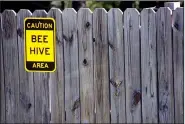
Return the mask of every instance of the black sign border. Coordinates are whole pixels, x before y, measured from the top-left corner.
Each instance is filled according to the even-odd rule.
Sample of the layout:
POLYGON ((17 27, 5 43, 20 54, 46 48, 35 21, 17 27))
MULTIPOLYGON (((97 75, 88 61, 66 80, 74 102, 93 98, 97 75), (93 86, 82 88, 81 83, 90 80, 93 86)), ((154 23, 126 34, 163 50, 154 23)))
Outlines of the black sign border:
POLYGON ((55 29, 56 25, 54 18, 39 18, 27 17, 29 18, 25 18, 24 21, 24 62, 25 70, 28 72, 55 72, 56 68, 56 37, 55 39, 56 34, 55 36, 56 28, 55 29), (54 59, 54 66, 53 70, 48 70, 42 69, 38 70, 40 69, 30 70, 29 70, 26 65, 28 64, 26 63, 27 61, 26 46, 26 30, 25 26, 26 20, 27 20, 31 19, 34 20, 32 19, 41 20, 52 20, 54 24, 53 35, 53 42, 54 46, 53 44, 54 59))

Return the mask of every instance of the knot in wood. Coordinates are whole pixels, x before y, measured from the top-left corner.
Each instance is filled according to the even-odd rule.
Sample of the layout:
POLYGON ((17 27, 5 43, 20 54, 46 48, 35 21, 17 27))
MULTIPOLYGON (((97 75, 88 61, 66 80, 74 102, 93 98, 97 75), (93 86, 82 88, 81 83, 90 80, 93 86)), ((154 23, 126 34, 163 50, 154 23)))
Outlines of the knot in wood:
POLYGON ((174 27, 177 29, 175 30, 179 30, 179 24, 175 22, 174 25, 174 27))
POLYGON ((59 45, 63 45, 63 42, 58 38, 60 37, 56 36, 56 40, 59 45))
POLYGON ((116 84, 118 88, 122 83, 122 81, 120 81, 116 80, 116 84))
POLYGON ((30 103, 28 103, 27 106, 27 111, 31 108, 32 104, 30 103))
POLYGON ((17 34, 21 37, 23 37, 23 32, 19 27, 17 30, 17 34))
POLYGON ((87 29, 90 25, 90 23, 88 21, 85 26, 87 29))
POLYGON ((138 91, 134 91, 133 95, 133 99, 132 106, 136 106, 138 104, 141 99, 141 93, 138 91))
POLYGON ((84 59, 83 61, 83 65, 86 66, 88 65, 87 59, 84 59))
POLYGON ((30 109, 32 105, 30 102, 28 105, 28 109, 30 109))
POLYGON ((93 42, 95 42, 95 38, 93 38, 93 42))
POLYGON ((72 42, 73 40, 73 35, 72 33, 71 37, 68 37, 63 34, 63 39, 68 42, 72 42))
POLYGON ((164 102, 166 103, 160 102, 159 106, 159 110, 163 112, 167 112, 168 111, 168 107, 166 102, 164 102))
POLYGON ((116 87, 115 96, 119 96, 120 95, 120 91, 118 87, 117 89, 116 87))
POLYGON ((114 79, 111 79, 110 82, 115 88, 117 88, 121 85, 123 81, 115 80, 114 82, 114 79))
POLYGON ((78 108, 80 107, 80 98, 79 98, 76 100, 75 101, 72 108, 72 112, 73 112, 78 108))

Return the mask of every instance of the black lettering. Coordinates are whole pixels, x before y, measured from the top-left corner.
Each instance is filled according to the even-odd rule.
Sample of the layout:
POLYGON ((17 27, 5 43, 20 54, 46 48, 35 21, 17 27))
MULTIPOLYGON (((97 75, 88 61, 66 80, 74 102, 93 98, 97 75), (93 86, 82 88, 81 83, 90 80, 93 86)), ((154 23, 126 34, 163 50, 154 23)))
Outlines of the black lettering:
POLYGON ((35 48, 32 49, 30 46, 30 54, 32 54, 32 51, 34 55, 36 51, 35 52, 35 48))
POLYGON ((43 35, 43 42, 48 43, 48 41, 46 40, 48 36, 47 35, 43 35))
POLYGON ((44 48, 41 49, 40 47, 39 50, 42 56, 44 49, 44 48))
POLYGON ((36 42, 36 35, 32 35, 32 42, 36 42))
POLYGON ((39 39, 41 39, 42 35, 38 35, 38 42, 43 42, 39 39))
POLYGON ((47 55, 51 55, 49 53, 49 49, 51 48, 45 48, 45 54, 47 55))

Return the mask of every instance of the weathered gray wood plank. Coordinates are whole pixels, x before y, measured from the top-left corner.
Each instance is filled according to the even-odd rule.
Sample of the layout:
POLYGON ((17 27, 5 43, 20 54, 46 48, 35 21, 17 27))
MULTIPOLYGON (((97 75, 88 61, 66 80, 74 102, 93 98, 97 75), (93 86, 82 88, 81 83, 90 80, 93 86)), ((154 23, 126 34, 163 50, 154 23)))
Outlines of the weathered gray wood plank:
POLYGON ((25 71, 24 60, 24 18, 29 17, 32 15, 30 11, 28 10, 23 9, 19 11, 17 15, 17 24, 18 42, 19 60, 19 71, 20 77, 19 88, 19 113, 16 114, 18 114, 20 118, 19 122, 22 123, 34 123, 34 94, 33 77, 33 73, 29 73, 25 71))
POLYGON ((79 83, 79 77, 78 58, 78 48, 77 29, 77 13, 74 9, 70 8, 66 8, 63 12, 62 14, 63 24, 63 30, 64 48, 64 54, 65 72, 64 71, 65 78, 65 102, 66 118, 66 122, 69 123, 79 123, 80 121, 80 102, 79 83))
POLYGON ((108 47, 108 28, 107 13, 105 9, 97 8, 99 9, 95 9, 93 13, 93 31, 94 51, 94 82, 95 100, 95 104, 96 118, 96 122, 94 123, 109 123, 110 121, 110 113, 109 94, 109 67, 108 63, 109 59, 108 47))
POLYGON ((108 13, 108 28, 109 48, 109 59, 110 75, 111 99, 111 123, 126 123, 125 97, 125 86, 124 67, 124 50, 123 31, 123 14, 121 10, 120 9, 112 8, 108 13))
POLYGON ((16 19, 16 13, 12 10, 5 10, 2 14, 2 26, 3 34, 2 32, 3 42, 3 52, 4 74, 5 88, 6 106, 6 123, 18 123, 19 121, 19 116, 17 115, 19 112, 18 106, 19 104, 19 72, 18 57, 19 52, 18 51, 17 40, 16 19))
POLYGON ((173 79, 172 60, 172 30, 172 24, 171 11, 169 8, 163 7, 161 9, 160 7, 156 14, 157 34, 157 55, 158 71, 157 69, 158 75, 158 84, 159 104, 159 122, 162 123, 173 123, 174 121, 174 103, 173 84, 173 79))
POLYGON ((185 8, 178 8, 174 11, 173 16, 173 65, 174 71, 173 69, 174 75, 174 94, 175 100, 174 98, 175 104, 175 123, 184 123, 184 80, 184 70, 183 72, 184 64, 184 13, 183 9, 185 8))
MULTIPOLYGON (((0 119, 0 123, 5 123, 5 113, 6 109, 5 107, 6 105, 5 98, 6 100, 5 95, 5 91, 4 87, 5 89, 4 85, 5 81, 4 83, 4 70, 3 55, 3 49, 2 44, 3 46, 2 41, 3 43, 2 34, 2 25, 0 25, 0 53, 1 51, 0 56, 1 54, 0 59, 0 69, 1 73, 0 71, 1 75, 0 74, 1 78, 0 76, 1 83, 0 88, 0 95, 1 103, 0 108, 1 106, 0 111, 0 115, 1 115, 0 119)), ((2 17, 1 19, 2 15, 0 13, 0 24, 2 24, 2 17)))
POLYGON ((64 95, 64 89, 65 91, 64 82, 64 62, 63 49, 64 51, 63 45, 62 28, 62 12, 59 10, 61 9, 51 9, 48 13, 48 17, 51 17, 55 19, 56 21, 56 62, 57 60, 56 65, 57 69, 56 70, 54 73, 50 73, 50 94, 51 118, 51 123, 64 123, 65 121, 65 116, 64 95))
POLYGON ((80 82, 80 92, 81 110, 81 122, 84 123, 94 123, 95 116, 94 109, 95 111, 94 102, 93 77, 93 49, 92 30, 92 13, 90 9, 85 8, 78 10, 78 18, 77 22, 78 28, 78 32, 79 50, 79 64, 80 82))
POLYGON ((140 71, 140 36, 139 24, 140 16, 139 12, 134 8, 128 8, 124 13, 124 42, 125 48, 124 46, 125 52, 125 69, 126 97, 126 113, 127 123, 141 123, 141 97, 140 80, 141 76, 140 71))
MULTIPOLYGON (((35 100, 35 108, 34 112, 35 118, 35 123, 48 123, 50 122, 50 118, 49 103, 49 73, 45 73, 35 72, 33 76, 34 78, 35 98, 34 102, 35 100)), ((47 14, 45 10, 35 10, 33 13, 32 17, 47 17, 47 14)))
POLYGON ((157 59, 156 42, 156 24, 155 11, 151 9, 143 9, 141 13, 141 69, 142 97, 142 117, 143 123, 157 123, 158 121, 158 116, 157 97, 157 62, 156 57, 157 59))

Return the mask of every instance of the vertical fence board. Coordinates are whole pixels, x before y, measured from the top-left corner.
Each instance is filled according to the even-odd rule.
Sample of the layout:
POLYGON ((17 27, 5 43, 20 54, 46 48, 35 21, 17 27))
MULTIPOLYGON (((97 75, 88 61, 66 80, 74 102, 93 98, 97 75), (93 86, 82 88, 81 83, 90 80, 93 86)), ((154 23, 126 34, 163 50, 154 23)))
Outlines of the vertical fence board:
POLYGON ((163 7, 161 9, 160 7, 156 14, 157 34, 157 53, 158 73, 158 84, 159 104, 159 122, 162 123, 173 123, 174 121, 174 104, 173 85, 173 81, 172 62, 172 33, 171 28, 172 28, 171 24, 172 20, 171 15, 171 11, 169 8, 163 7))
POLYGON ((93 13, 93 31, 94 49, 94 81, 95 99, 95 103, 96 119, 96 123, 109 123, 110 121, 110 115, 109 96, 109 80, 108 57, 108 31, 107 11, 106 13, 105 9, 95 9, 95 10, 93 13))
POLYGON ((55 72, 54 73, 50 73, 50 93, 51 97, 50 101, 51 105, 51 123, 64 123, 65 121, 65 108, 64 103, 65 105, 64 92, 65 88, 64 87, 64 62, 63 49, 64 51, 63 45, 62 28, 62 12, 58 9, 50 9, 50 10, 48 13, 48 17, 51 17, 55 19, 56 23, 56 60, 57 68, 55 72))
POLYGON ((140 17, 139 13, 136 9, 128 8, 124 13, 124 30, 125 56, 125 69, 126 97, 126 107, 127 119, 127 123, 135 123, 133 122, 141 123, 141 98, 140 79, 140 44, 139 27, 139 23, 140 17))
POLYGON ((65 72, 65 102, 66 118, 66 122, 75 123, 80 123, 80 104, 79 85, 79 78, 78 59, 78 48, 77 29, 77 13, 74 9, 68 8, 67 8, 63 11, 62 15, 63 23, 63 30, 64 48, 64 54, 65 72))
POLYGON ((4 82, 5 84, 4 79, 4 70, 3 55, 3 46, 1 45, 3 45, 2 41, 3 43, 2 34, 2 16, 0 13, 0 73, 1 73, 0 77, 1 75, 0 80, 1 84, 0 85, 0 97, 1 101, 0 108, 0 117, 1 115, 0 119, 0 123, 5 123, 5 115, 6 107, 5 109, 6 104, 5 99, 6 99, 5 95, 4 82))
POLYGON ((84 123, 94 123, 94 103, 93 78, 93 50, 92 31, 92 13, 89 9, 83 8, 78 11, 78 24, 77 22, 78 27, 78 31, 79 49, 79 64, 80 82, 80 92, 81 110, 81 122, 84 123))
POLYGON ((6 111, 6 122, 9 123, 14 123, 19 122, 19 118, 18 115, 19 111, 18 107, 19 103, 19 79, 18 56, 18 51, 17 40, 16 21, 16 14, 14 11, 10 10, 6 10, 2 13, 2 17, 3 41, 3 54, 4 72, 5 89, 6 111))
POLYGON ((123 14, 119 9, 113 8, 107 13, 103 8, 96 9, 93 13, 87 8, 80 9, 78 13, 73 9, 67 8, 62 12, 58 9, 51 9, 48 14, 43 10, 35 10, 33 16, 29 10, 22 9, 17 14, 12 10, 5 10, 0 16, 0 46, 1 62, 0 69, 1 73, 0 78, 1 82, 0 89, 1 106, 0 115, 0 123, 49 123, 51 119, 52 123, 112 123, 174 123, 184 123, 184 83, 183 85, 184 74, 183 70, 184 64, 184 30, 183 26, 184 17, 183 8, 177 8, 174 12, 172 18, 170 9, 165 7, 160 7, 156 13, 151 9, 144 9, 141 13, 141 32, 140 29, 140 15, 136 9, 132 8, 127 9, 123 14), (57 68, 54 73, 29 73, 24 70, 24 32, 23 28, 24 18, 29 16, 36 17, 53 17, 56 21, 56 54, 57 68), (51 115, 49 108, 51 103, 51 115))
POLYGON ((184 70, 183 72, 184 64, 184 14, 183 9, 185 8, 178 8, 174 11, 173 16, 173 65, 174 71, 173 69, 174 75, 174 93, 175 101, 175 123, 184 123, 184 80, 183 82, 184 76, 184 70))
POLYGON ((157 123, 158 121, 158 117, 157 96, 157 62, 156 57, 157 59, 156 48, 156 23, 155 14, 154 10, 150 9, 143 9, 141 13, 141 69, 142 93, 142 117, 143 123, 157 123))
POLYGON ((111 100, 111 123, 126 123, 125 99, 125 87, 124 68, 124 50, 123 31, 123 14, 120 9, 118 9, 114 8, 116 9, 111 9, 108 13, 108 26, 109 54, 109 62, 110 72, 110 76, 111 100))
MULTIPOLYGON (((36 72, 33 74, 34 80, 35 96, 35 108, 34 112, 35 118, 35 123, 48 123, 50 122, 50 118, 49 103, 49 73, 44 73, 36 72)), ((47 17, 47 14, 45 10, 36 10, 34 11, 32 16, 35 17, 47 17)))
POLYGON ((31 12, 28 10, 23 9, 19 11, 17 15, 17 25, 18 41, 19 59, 19 73, 21 77, 20 76, 19 89, 19 101, 20 99, 19 106, 19 113, 20 118, 19 122, 22 123, 34 123, 34 94, 33 77, 33 73, 29 73, 25 71, 24 64, 24 18, 31 16, 31 12))

